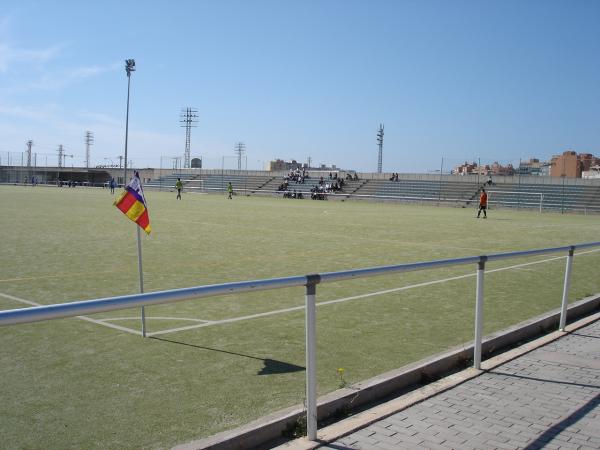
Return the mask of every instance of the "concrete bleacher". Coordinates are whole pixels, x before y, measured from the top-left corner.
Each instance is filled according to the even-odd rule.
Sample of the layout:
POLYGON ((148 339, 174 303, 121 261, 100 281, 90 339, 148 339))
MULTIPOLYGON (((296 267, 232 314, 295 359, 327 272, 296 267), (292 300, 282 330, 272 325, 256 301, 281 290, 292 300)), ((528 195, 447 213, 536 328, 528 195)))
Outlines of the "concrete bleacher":
POLYGON ((175 183, 179 177, 183 183, 184 191, 210 193, 225 192, 227 188, 228 183, 231 182, 235 192, 239 194, 246 194, 250 195, 259 190, 275 177, 265 175, 225 174, 181 174, 175 173, 160 177, 146 184, 145 187, 157 189, 158 188, 174 190, 175 183))
POLYGON ((231 183, 235 192, 239 195, 251 195, 260 190, 273 179, 273 176, 236 174, 203 174, 183 186, 188 189, 195 189, 202 192, 212 193, 225 192, 229 183, 231 183))
POLYGON ((151 181, 144 184, 144 188, 149 189, 147 188, 154 189, 175 190, 175 185, 179 177, 184 184, 184 186, 197 178, 200 175, 193 174, 172 173, 155 179, 151 181))
MULTIPOLYGON (((575 179, 561 180, 539 177, 526 177, 522 183, 517 177, 496 178, 492 185, 485 184, 485 179, 450 176, 433 176, 409 174, 401 175, 398 181, 391 181, 382 174, 363 174, 358 181, 347 181, 343 173, 338 173, 345 183, 341 191, 328 195, 329 199, 344 200, 348 199, 394 201, 417 203, 432 203, 461 206, 476 206, 478 199, 478 189, 484 185, 489 192, 490 208, 522 208, 539 209, 541 193, 542 210, 593 212, 600 212, 600 183, 584 182, 575 179)), ((287 174, 262 171, 251 172, 230 170, 223 172, 214 170, 189 174, 185 173, 172 173, 156 179, 146 184, 144 187, 174 190, 175 183, 180 177, 184 184, 184 192, 224 193, 230 181, 237 195, 283 196, 283 192, 277 190, 287 174)), ((313 174, 302 183, 288 182, 288 191, 302 193, 305 198, 310 198, 310 191, 319 184, 320 176, 324 175, 324 183, 331 182, 326 174, 313 174)))
POLYGON ((590 212, 600 212, 600 186, 563 184, 517 183, 494 183, 490 185, 475 182, 454 181, 446 179, 434 180, 413 180, 400 178, 399 181, 382 180, 382 179, 367 180, 354 194, 357 199, 364 198, 395 200, 407 202, 439 202, 463 206, 476 205, 478 200, 478 188, 483 185, 490 193, 490 207, 527 208, 540 209, 540 201, 543 210, 572 210, 590 212))
POLYGON ((600 211, 600 188, 596 186, 570 185, 560 185, 518 184, 516 185, 494 185, 488 188, 491 193, 490 198, 492 202, 491 205, 497 204, 507 207, 523 207, 538 208, 540 203, 541 196, 542 209, 565 210, 579 210, 600 211))

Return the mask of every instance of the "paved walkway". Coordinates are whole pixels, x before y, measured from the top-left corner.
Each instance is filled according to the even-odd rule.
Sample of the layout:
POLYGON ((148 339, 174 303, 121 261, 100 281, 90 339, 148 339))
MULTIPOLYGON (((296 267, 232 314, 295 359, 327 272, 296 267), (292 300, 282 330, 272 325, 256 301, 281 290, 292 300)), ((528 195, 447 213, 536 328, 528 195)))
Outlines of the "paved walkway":
POLYGON ((447 390, 424 396, 416 403, 391 415, 381 414, 385 418, 369 420, 370 425, 356 430, 319 448, 339 450, 352 449, 494 449, 600 449, 600 319, 554 340, 548 339, 546 344, 513 359, 508 355, 499 363, 491 364, 490 369, 472 376, 447 390))
POLYGON ((504 364, 464 383, 353 433, 325 447, 331 449, 397 449, 406 448, 515 449, 519 448, 532 449, 542 448, 555 449, 600 449, 600 320, 504 364))

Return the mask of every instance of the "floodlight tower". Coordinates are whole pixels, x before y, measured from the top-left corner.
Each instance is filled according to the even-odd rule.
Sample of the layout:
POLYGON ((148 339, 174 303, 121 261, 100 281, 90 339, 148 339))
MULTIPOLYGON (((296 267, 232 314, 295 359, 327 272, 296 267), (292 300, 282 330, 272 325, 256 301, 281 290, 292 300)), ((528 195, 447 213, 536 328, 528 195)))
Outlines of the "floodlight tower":
POLYGON ((234 150, 238 157, 238 170, 241 170, 241 166, 242 156, 244 152, 245 154, 245 145, 243 142, 239 142, 236 146, 234 150))
POLYGON ((86 168, 90 169, 89 168, 90 160, 90 146, 94 143, 94 139, 93 134, 91 131, 87 131, 86 130, 84 140, 85 138, 86 152, 86 168))
POLYGON ((378 154, 378 173, 382 173, 382 154, 383 150, 384 130, 384 125, 380 123, 380 127, 379 130, 377 134, 377 140, 379 149, 378 154))
POLYGON ((63 163, 63 154, 64 152, 63 145, 61 144, 58 149, 58 167, 61 168, 63 163))
POLYGON ((195 123, 197 123, 197 110, 189 107, 181 110, 180 118, 181 126, 182 127, 186 128, 186 138, 184 158, 184 168, 190 168, 191 166, 190 146, 191 138, 191 128, 196 127, 195 123))
POLYGON ((131 72, 136 71, 135 64, 135 59, 128 59, 124 62, 126 62, 125 68, 127 75, 128 80, 127 99, 126 127, 125 146, 125 150, 124 157, 125 161, 124 166, 124 184, 128 183, 127 178, 127 157, 128 135, 128 122, 129 110, 130 88, 130 80, 131 72))
POLYGON ((28 140, 27 143, 27 166, 30 167, 31 167, 31 158, 32 152, 31 152, 33 144, 33 142, 32 140, 28 140))

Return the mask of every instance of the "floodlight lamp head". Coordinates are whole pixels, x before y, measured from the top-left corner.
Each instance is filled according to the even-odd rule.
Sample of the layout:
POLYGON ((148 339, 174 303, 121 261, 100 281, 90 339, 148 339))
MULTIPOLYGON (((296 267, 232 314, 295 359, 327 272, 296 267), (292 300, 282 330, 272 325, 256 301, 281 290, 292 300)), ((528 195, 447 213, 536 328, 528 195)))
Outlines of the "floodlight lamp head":
POLYGON ((130 75, 130 72, 135 71, 135 60, 133 59, 129 59, 125 60, 126 64, 125 68, 128 76, 130 75))

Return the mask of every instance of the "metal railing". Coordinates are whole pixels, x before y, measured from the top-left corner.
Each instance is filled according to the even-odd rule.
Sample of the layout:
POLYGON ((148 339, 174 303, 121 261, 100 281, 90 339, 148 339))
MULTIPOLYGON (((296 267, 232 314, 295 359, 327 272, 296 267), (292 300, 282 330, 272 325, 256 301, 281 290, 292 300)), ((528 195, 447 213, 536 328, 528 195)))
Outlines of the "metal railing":
POLYGON ((306 393, 307 437, 311 440, 316 440, 317 434, 316 332, 316 285, 322 283, 337 282, 346 280, 459 265, 477 264, 476 279, 476 297, 474 343, 474 367, 480 370, 482 353, 484 284, 485 267, 487 262, 499 260, 565 252, 567 259, 563 288, 559 329, 563 331, 566 324, 568 297, 574 254, 576 249, 600 247, 600 241, 557 247, 475 256, 393 265, 281 278, 266 279, 218 284, 139 294, 9 310, 0 311, 0 326, 12 325, 98 313, 151 305, 163 304, 192 299, 247 292, 305 286, 306 350, 306 393))

